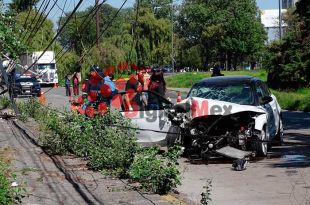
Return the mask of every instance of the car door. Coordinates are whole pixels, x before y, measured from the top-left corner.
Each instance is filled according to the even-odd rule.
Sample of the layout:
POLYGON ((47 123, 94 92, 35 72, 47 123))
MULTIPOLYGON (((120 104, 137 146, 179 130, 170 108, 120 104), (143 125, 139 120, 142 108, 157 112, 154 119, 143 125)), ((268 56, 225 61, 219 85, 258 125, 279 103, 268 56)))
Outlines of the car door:
POLYGON ((278 116, 279 115, 275 114, 276 104, 274 99, 267 103, 262 103, 264 98, 267 97, 271 97, 271 96, 268 90, 264 87, 263 82, 258 81, 255 86, 257 97, 258 95, 258 99, 261 105, 265 110, 267 114, 267 121, 266 130, 270 140, 271 139, 274 137, 277 131, 277 122, 278 116))
POLYGON ((156 144, 160 144, 164 145, 166 141, 166 136, 171 124, 166 114, 165 109, 169 109, 172 108, 172 104, 168 100, 161 96, 157 94, 150 91, 145 91, 137 93, 122 93, 122 115, 131 120, 134 126, 138 128, 137 133, 138 142, 147 145, 156 144), (158 99, 157 105, 148 105, 148 96, 152 95, 158 99))
POLYGON ((280 113, 278 105, 276 99, 271 93, 269 90, 267 85, 265 84, 267 83, 261 82, 262 87, 263 91, 264 92, 266 96, 272 97, 272 101, 271 101, 268 103, 272 109, 273 114, 274 116, 275 132, 272 136, 274 136, 278 130, 279 129, 280 113))

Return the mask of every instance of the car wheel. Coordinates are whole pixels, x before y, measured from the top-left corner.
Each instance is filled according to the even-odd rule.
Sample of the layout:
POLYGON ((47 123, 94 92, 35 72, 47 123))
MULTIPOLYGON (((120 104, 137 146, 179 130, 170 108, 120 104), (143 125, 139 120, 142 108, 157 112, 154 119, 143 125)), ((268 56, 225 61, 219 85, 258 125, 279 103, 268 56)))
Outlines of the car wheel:
POLYGON ((176 126, 171 126, 169 129, 166 139, 167 143, 167 146, 168 148, 173 146, 179 143, 176 141, 178 140, 180 131, 180 128, 176 126))
POLYGON ((263 156, 263 157, 267 156, 268 148, 267 137, 265 129, 265 127, 261 132, 260 138, 258 138, 258 141, 254 142, 254 148, 258 156, 263 156))
POLYGON ((274 141, 273 145, 278 146, 282 146, 283 144, 283 138, 284 132, 282 119, 280 119, 279 122, 279 128, 277 133, 274 139, 275 143, 274 141))

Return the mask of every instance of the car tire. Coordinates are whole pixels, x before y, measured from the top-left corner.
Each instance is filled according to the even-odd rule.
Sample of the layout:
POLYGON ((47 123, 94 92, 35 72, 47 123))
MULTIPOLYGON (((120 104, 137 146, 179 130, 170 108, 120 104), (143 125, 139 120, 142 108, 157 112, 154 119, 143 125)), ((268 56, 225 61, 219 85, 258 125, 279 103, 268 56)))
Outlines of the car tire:
POLYGON ((267 142, 263 142, 267 140, 267 135, 264 127, 262 131, 261 130, 261 135, 258 139, 258 141, 256 141, 252 144, 254 144, 254 151, 256 151, 256 154, 259 156, 263 157, 267 156, 268 150, 268 144, 267 142))
POLYGON ((283 144, 283 138, 284 132, 282 119, 280 119, 279 122, 279 128, 277 133, 274 138, 274 142, 273 145, 276 146, 282 146, 283 144))
POLYGON ((168 148, 173 146, 177 144, 178 144, 177 139, 179 138, 180 132, 181 131, 179 127, 175 126, 171 126, 169 129, 166 139, 167 143, 167 146, 168 148))

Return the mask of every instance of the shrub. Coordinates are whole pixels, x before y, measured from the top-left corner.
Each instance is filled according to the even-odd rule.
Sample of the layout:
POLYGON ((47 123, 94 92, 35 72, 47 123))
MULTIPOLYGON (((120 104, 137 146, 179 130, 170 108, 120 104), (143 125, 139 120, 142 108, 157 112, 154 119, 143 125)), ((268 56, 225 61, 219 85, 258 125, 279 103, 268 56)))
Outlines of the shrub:
POLYGON ((0 204, 9 204, 13 202, 11 189, 10 188, 10 184, 8 178, 8 172, 7 165, 0 161, 0 204))
POLYGON ((0 109, 7 108, 10 104, 10 102, 8 98, 4 97, 0 97, 0 109))
POLYGON ((175 187, 180 184, 180 173, 177 167, 176 162, 177 156, 179 156, 179 152, 175 152, 176 148, 169 149, 167 154, 164 156, 158 154, 160 150, 156 147, 151 148, 145 148, 140 150, 135 157, 135 159, 129 170, 129 175, 131 179, 140 183, 143 189, 157 193, 164 194, 168 192, 175 187))
POLYGON ((108 112, 103 116, 96 115, 94 118, 89 118, 83 115, 79 115, 75 113, 66 113, 61 118, 56 111, 43 106, 33 100, 27 101, 29 102, 19 104, 20 110, 37 120, 45 129, 44 135, 40 137, 40 143, 53 154, 64 154, 68 152, 72 153, 80 157, 85 157, 89 160, 89 164, 93 169, 98 170, 104 169, 113 174, 119 176, 124 176, 127 170, 131 164, 138 146, 136 142, 135 131, 134 129, 125 129, 121 127, 131 127, 129 120, 124 118, 119 112, 108 112))
POLYGON ((159 149, 155 148, 138 149, 138 145, 135 136, 136 130, 127 127, 132 127, 129 119, 125 119, 119 112, 108 112, 103 116, 96 115, 92 118, 70 112, 61 117, 54 111, 37 103, 36 101, 30 100, 29 102, 19 104, 21 111, 34 118, 45 128, 45 133, 40 139, 42 145, 55 154, 62 154, 69 152, 81 157, 88 158, 90 167, 96 170, 101 170, 111 175, 124 177, 127 176, 140 183, 142 188, 162 194, 166 193, 180 184, 180 173, 177 167, 177 160, 180 155, 180 147, 172 147, 166 154, 158 155, 159 149))

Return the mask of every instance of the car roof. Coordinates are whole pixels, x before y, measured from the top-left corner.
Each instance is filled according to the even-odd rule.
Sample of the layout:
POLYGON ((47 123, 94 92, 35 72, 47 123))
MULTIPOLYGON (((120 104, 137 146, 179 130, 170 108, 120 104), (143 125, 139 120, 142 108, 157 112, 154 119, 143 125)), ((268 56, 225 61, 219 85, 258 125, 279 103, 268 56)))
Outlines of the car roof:
POLYGON ((259 79, 255 77, 251 76, 216 76, 218 77, 214 77, 206 78, 196 83, 196 85, 203 84, 228 84, 233 83, 231 84, 240 83, 249 83, 253 81, 258 81, 259 79))

